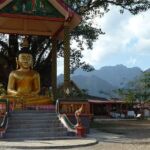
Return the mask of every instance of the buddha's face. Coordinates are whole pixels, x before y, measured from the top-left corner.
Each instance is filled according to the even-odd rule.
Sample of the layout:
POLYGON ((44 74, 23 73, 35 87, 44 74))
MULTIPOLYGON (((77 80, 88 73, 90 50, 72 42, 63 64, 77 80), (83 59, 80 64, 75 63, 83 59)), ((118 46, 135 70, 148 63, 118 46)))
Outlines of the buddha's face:
POLYGON ((27 53, 21 53, 20 55, 19 53, 18 60, 18 61, 20 68, 27 69, 31 67, 32 65, 32 55, 27 53))

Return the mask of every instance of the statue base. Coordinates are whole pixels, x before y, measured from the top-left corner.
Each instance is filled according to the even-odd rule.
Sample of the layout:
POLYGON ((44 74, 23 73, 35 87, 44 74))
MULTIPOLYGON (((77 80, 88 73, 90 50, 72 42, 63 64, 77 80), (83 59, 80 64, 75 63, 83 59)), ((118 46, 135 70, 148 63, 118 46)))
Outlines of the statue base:
POLYGON ((46 108, 46 105, 48 108, 48 106, 53 104, 53 101, 51 97, 46 96, 42 96, 28 97, 30 96, 26 97, 16 97, 7 95, 2 97, 0 97, 4 99, 4 98, 9 100, 10 104, 11 110, 24 110, 29 108, 32 109, 30 108, 34 109, 34 110, 39 108, 40 107, 46 108))

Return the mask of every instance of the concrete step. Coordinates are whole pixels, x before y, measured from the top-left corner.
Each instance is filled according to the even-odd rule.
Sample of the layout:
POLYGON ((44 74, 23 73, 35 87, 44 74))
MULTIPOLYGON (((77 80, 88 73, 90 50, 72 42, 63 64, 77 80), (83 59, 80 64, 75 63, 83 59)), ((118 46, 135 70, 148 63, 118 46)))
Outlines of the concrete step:
POLYGON ((35 111, 31 110, 29 111, 16 111, 12 113, 11 114, 9 118, 9 122, 7 131, 5 135, 5 138, 33 138, 50 137, 58 137, 67 136, 67 131, 61 123, 58 118, 56 114, 57 113, 45 111, 35 111))
POLYGON ((43 125, 39 124, 41 125, 37 124, 35 125, 29 124, 26 124, 22 125, 17 125, 15 128, 15 125, 12 125, 8 126, 8 129, 18 129, 16 128, 22 129, 20 128, 24 129, 29 128, 29 129, 34 128, 51 128, 55 126, 57 127, 61 127, 60 126, 59 124, 47 125, 49 124, 41 124, 43 125))
POLYGON ((43 137, 54 137, 58 136, 56 137, 62 136, 66 136, 66 134, 67 136, 66 131, 56 132, 55 131, 45 132, 41 131, 43 132, 35 132, 29 133, 31 132, 17 133, 7 133, 5 134, 5 138, 25 138, 30 137, 28 138, 34 137, 38 137, 36 138, 43 137))
POLYGON ((42 118, 38 119, 35 118, 31 119, 25 119, 27 118, 17 119, 19 120, 15 119, 13 121, 13 118, 11 118, 10 120, 9 118, 9 122, 12 124, 15 123, 16 125, 16 122, 21 123, 27 122, 30 123, 36 123, 40 122, 38 123, 47 122, 45 123, 53 122, 51 123, 59 122, 59 119, 57 118, 48 118, 42 119, 44 118, 40 119, 42 118))
POLYGON ((36 128, 21 128, 11 129, 11 128, 7 130, 6 134, 7 133, 24 133, 29 132, 27 133, 34 132, 47 132, 56 131, 54 132, 58 131, 61 132, 62 131, 66 131, 66 129, 61 126, 57 126, 52 128, 47 127, 43 128, 42 127, 38 128, 40 127, 36 128))
POLYGON ((36 119, 38 118, 32 118, 34 119, 31 118, 27 119, 29 118, 25 119, 27 118, 13 119, 14 118, 9 119, 9 122, 12 123, 17 123, 15 122, 22 123, 27 122, 32 123, 32 122, 36 123, 40 122, 38 123, 42 122, 41 123, 45 121, 45 122, 49 123, 50 122, 54 123, 55 122, 59 122, 59 119, 55 117, 56 118, 40 118, 36 119))
POLYGON ((58 122, 58 119, 56 118, 52 118, 54 119, 49 120, 51 119, 44 119, 46 120, 42 119, 38 120, 32 119, 34 120, 30 119, 26 119, 18 120, 12 120, 14 119, 9 120, 9 123, 14 124, 25 124, 23 123, 27 124, 25 123, 34 124, 41 124, 45 123, 50 124, 52 122, 53 123, 58 122))
POLYGON ((38 116, 36 117, 47 116, 58 116, 54 113, 18 113, 14 114, 16 113, 11 113, 11 115, 9 116, 16 117, 22 117, 23 116, 28 117, 32 116, 30 117, 35 116, 35 117, 38 116))
POLYGON ((56 113, 56 111, 46 110, 17 110, 13 111, 13 113, 56 113))
POLYGON ((49 121, 51 120, 45 121, 46 120, 42 121, 35 121, 37 122, 33 121, 28 121, 30 122, 26 121, 27 122, 20 121, 16 122, 18 121, 11 123, 13 122, 9 122, 8 127, 9 128, 30 128, 45 127, 54 127, 59 125, 60 124, 61 124, 59 120, 54 120, 56 121, 53 120, 49 121))
POLYGON ((14 111, 12 112, 14 113, 55 113, 55 110, 16 110, 14 111))
POLYGON ((39 113, 34 112, 30 113, 32 112, 29 112, 25 113, 11 113, 10 117, 11 116, 19 116, 17 117, 22 116, 57 116, 56 113, 47 113, 49 112, 45 113, 41 113, 37 112, 39 113))
POLYGON ((24 119, 32 119, 36 120, 43 119, 51 119, 55 118, 53 119, 58 118, 56 115, 42 115, 44 116, 40 115, 15 115, 17 116, 14 115, 9 117, 10 121, 12 118, 14 120, 15 119, 19 120, 24 119))

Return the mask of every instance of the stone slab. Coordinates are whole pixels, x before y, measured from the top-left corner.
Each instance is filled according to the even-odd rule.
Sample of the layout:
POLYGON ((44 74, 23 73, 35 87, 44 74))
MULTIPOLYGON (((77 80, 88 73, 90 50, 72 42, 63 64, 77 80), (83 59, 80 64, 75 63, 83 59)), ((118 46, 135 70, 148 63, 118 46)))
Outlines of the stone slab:
POLYGON ((94 138, 82 138, 66 139, 68 138, 60 139, 51 138, 49 139, 34 139, 29 140, 23 139, 17 140, 19 139, 9 140, 1 140, 0 143, 0 149, 40 149, 61 148, 68 148, 81 147, 93 145, 98 143, 98 141, 94 138))

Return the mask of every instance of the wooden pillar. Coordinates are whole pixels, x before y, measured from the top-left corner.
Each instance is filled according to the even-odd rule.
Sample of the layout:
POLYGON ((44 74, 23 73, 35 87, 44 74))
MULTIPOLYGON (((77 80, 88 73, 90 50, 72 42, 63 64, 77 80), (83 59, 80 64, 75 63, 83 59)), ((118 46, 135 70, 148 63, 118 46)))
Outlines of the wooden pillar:
POLYGON ((70 90, 70 39, 69 30, 69 26, 66 24, 65 23, 64 30, 64 96, 67 97, 68 97, 71 91, 70 90))
POLYGON ((56 94, 57 90, 57 40, 56 39, 52 39, 52 67, 51 65, 52 69, 51 67, 52 75, 51 73, 52 79, 51 77, 52 91, 53 99, 55 102, 56 98, 56 96, 57 92, 56 94))

